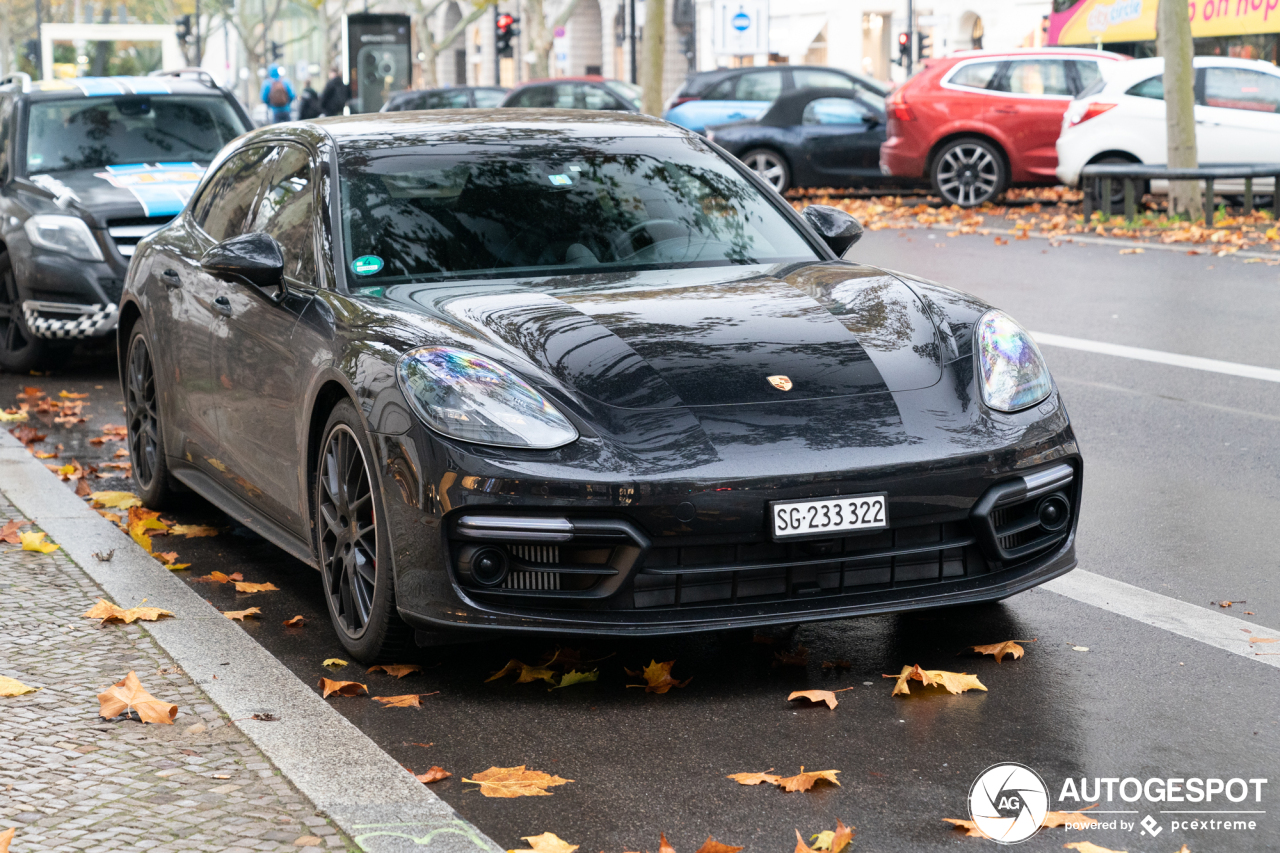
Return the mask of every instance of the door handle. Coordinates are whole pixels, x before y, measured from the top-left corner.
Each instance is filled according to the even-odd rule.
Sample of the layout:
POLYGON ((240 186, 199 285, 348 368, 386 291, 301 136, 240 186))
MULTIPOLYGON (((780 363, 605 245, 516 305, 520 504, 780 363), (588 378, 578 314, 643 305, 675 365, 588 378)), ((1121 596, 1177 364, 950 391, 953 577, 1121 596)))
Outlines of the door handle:
POLYGON ((178 271, 171 269, 165 269, 162 273, 163 283, 167 290, 171 290, 181 286, 181 281, 178 271))
POLYGON ((1013 108, 993 108, 993 112, 1003 114, 1017 114, 1020 110, 1014 106, 1013 108))
POLYGON ((229 317, 232 313, 232 307, 229 299, 225 296, 219 296, 214 299, 214 304, 219 313, 229 317))

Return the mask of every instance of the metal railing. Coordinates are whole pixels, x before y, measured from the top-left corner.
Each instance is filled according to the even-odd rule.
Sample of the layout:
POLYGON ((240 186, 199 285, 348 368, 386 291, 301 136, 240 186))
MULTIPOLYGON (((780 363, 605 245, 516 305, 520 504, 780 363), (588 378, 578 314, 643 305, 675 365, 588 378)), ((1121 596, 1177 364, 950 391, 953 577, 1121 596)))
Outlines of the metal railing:
POLYGON ((1272 177, 1277 181, 1272 193, 1272 210, 1280 217, 1280 163, 1266 164, 1224 164, 1192 168, 1181 168, 1133 163, 1090 164, 1082 169, 1081 185, 1084 191, 1084 216, 1087 223, 1092 217, 1095 194, 1107 216, 1113 216, 1112 181, 1119 178, 1123 187, 1123 208, 1126 221, 1136 218, 1136 191, 1141 182, 1152 179, 1204 181, 1203 202, 1206 226, 1212 226, 1216 207, 1214 200, 1214 181, 1222 179, 1244 179, 1244 213, 1251 213, 1254 207, 1253 178, 1272 177))

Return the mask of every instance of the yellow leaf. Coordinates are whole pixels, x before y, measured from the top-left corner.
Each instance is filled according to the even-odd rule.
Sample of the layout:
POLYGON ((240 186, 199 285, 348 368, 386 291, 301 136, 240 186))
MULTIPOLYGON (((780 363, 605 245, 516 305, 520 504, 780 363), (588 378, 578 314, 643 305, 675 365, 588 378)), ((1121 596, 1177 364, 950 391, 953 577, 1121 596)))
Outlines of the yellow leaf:
POLYGON ((572 853, 580 846, 570 844, 557 837, 554 833, 547 832, 537 836, 522 837, 530 846, 526 849, 512 850, 507 853, 572 853))
POLYGON ((16 827, 12 827, 0 833, 0 853, 8 853, 10 844, 15 836, 16 834, 16 827))
POLYGON ((599 669, 586 672, 580 672, 576 670, 572 670, 564 674, 561 678, 560 683, 550 689, 557 689, 567 687, 575 684, 598 681, 599 669))
POLYGON ((796 691, 791 693, 788 697, 788 702, 800 698, 805 699, 816 704, 821 703, 825 703, 830 709, 834 709, 838 703, 833 691, 821 690, 810 690, 806 691, 796 691))
POLYGON ((322 666, 334 668, 341 668, 347 666, 348 662, 344 660, 335 658, 330 658, 323 661, 322 666))
POLYGON ((14 679, 0 675, 0 697, 13 697, 36 692, 40 689, 28 686, 14 679))
POLYGON ((245 593, 252 593, 268 591, 278 591, 278 587, 271 583, 261 583, 235 582, 236 592, 245 593))
POLYGON ((554 670, 543 667, 533 667, 512 658, 504 668, 487 678, 486 683, 503 677, 512 672, 519 672, 519 676, 515 683, 527 683, 539 680, 543 680, 554 685, 556 674, 554 670))
POLYGON ((780 778, 776 784, 786 792, 809 791, 818 781, 825 781, 840 787, 839 781, 834 777, 841 771, 835 770, 813 771, 805 772, 802 765, 800 773, 792 777, 780 778))
POLYGON ((367 687, 363 684, 357 682, 332 680, 322 677, 319 683, 323 690, 323 697, 327 698, 331 693, 350 697, 368 694, 367 687))
POLYGON ((367 672, 381 671, 399 679, 415 672, 419 673, 422 671, 420 666, 416 664, 409 664, 407 665, 375 665, 368 668, 367 672))
POLYGON ((548 787, 562 785, 573 781, 539 771, 525 769, 525 765, 507 768, 493 767, 480 773, 475 774, 474 778, 461 780, 480 785, 480 791, 485 797, 510 798, 525 796, 549 796, 548 787))
POLYGON ((742 785, 756 785, 765 783, 777 785, 781 778, 771 774, 772 767, 770 771, 766 771, 761 773, 740 773, 727 776, 727 778, 736 781, 742 785))
POLYGON ((125 678, 97 696, 100 702, 100 716, 106 719, 114 718, 130 709, 134 710, 143 722, 171 725, 177 714, 178 706, 158 699, 147 692, 140 683, 135 672, 131 671, 125 678))
POLYGON ((126 509, 130 507, 137 507, 142 505, 140 499, 131 493, 120 491, 105 491, 101 492, 92 492, 89 497, 95 506, 119 509, 126 509))
MULTIPOLYGON (((29 416, 26 411, 8 412, 4 411, 0 411, 0 422, 20 422, 28 420, 29 416)), ((52 457, 42 457, 45 458, 54 458, 52 457)))
POLYGON ((247 617, 260 615, 261 611, 258 607, 252 607, 244 610, 234 611, 221 611, 223 615, 230 619, 242 621, 247 617))
POLYGON ((421 708, 420 697, 423 696, 435 695, 435 693, 428 694, 411 694, 392 696, 375 696, 371 698, 387 707, 408 707, 421 708))
POLYGON ((683 687, 690 683, 692 678, 679 681, 673 678, 670 673, 675 661, 670 661, 662 663, 652 662, 641 672, 623 668, 628 675, 644 677, 646 684, 630 684, 626 687, 644 687, 646 692, 664 694, 674 687, 683 687))
POLYGON ((59 545, 49 542, 43 542, 46 532, 20 532, 18 535, 22 544, 21 550, 38 552, 48 554, 58 549, 59 545))
POLYGON ((114 604, 100 598, 94 606, 82 616, 89 618, 99 619, 101 624, 118 621, 127 624, 137 621, 156 621, 162 618, 174 616, 171 612, 158 608, 136 607, 125 610, 114 604))
POLYGON ((1024 656, 1025 651, 1023 647, 1014 641, 1005 641, 1005 642, 987 645, 972 646, 974 652, 985 655, 989 654, 994 656, 998 664, 1006 654, 1011 655, 1015 659, 1019 659, 1024 656))
POLYGON ((183 536, 189 538, 210 537, 218 535, 219 531, 218 528, 204 525, 194 525, 174 524, 169 529, 171 534, 183 536))
POLYGON ((428 784, 451 777, 451 773, 438 766, 432 766, 426 773, 420 774, 414 774, 416 779, 424 784, 428 784))
POLYGON ((899 675, 884 675, 883 677, 897 679, 892 696, 909 694, 908 680, 918 680, 926 687, 939 685, 954 695, 972 689, 987 691, 976 676, 965 673, 957 673, 939 670, 923 670, 917 665, 904 667, 899 675))

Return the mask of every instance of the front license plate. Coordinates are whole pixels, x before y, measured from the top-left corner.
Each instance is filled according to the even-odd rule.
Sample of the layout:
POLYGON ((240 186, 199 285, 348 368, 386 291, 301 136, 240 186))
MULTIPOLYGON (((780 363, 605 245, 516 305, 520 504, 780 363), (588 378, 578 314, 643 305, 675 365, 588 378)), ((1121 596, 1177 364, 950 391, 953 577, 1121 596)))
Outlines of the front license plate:
POLYGON ((807 500, 775 502, 770 505, 774 538, 778 539, 802 536, 823 535, 848 531, 887 528, 886 494, 878 494, 807 500))

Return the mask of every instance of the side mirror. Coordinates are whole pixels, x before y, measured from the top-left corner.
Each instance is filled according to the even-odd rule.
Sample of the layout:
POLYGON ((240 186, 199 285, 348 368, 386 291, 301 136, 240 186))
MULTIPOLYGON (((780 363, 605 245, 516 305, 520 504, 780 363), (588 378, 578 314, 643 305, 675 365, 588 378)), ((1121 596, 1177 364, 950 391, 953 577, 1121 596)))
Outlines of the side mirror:
POLYGON ((862 237, 863 229, 859 222, 852 216, 836 208, 824 205, 811 205, 803 209, 802 214, 805 219, 837 256, 843 257, 844 253, 862 237))
POLYGON ((280 244, 268 234, 258 232, 238 236, 219 243, 210 248, 201 259, 201 266, 206 272, 222 278, 239 279, 263 291, 276 302, 282 300, 287 293, 283 277, 284 258, 280 244))

